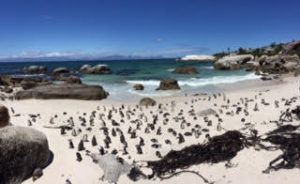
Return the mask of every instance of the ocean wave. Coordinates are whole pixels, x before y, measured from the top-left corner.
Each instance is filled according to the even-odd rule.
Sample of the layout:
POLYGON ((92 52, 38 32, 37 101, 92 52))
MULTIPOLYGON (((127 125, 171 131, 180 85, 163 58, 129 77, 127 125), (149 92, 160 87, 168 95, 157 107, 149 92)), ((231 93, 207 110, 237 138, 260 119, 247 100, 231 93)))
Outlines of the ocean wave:
POLYGON ((127 80, 126 83, 131 84, 141 84, 147 86, 157 86, 161 83, 160 82, 159 80, 127 80))
POLYGON ((200 67, 203 69, 214 69, 214 66, 207 66, 205 67, 200 67))
MULTIPOLYGON (((179 85, 184 86, 184 85, 194 87, 209 85, 223 84, 230 83, 240 82, 240 81, 256 79, 261 78, 253 73, 251 73, 246 75, 240 76, 217 76, 209 78, 202 78, 204 79, 198 78, 192 78, 185 80, 180 80, 178 81, 179 85)), ((160 82, 159 80, 127 80, 126 82, 129 84, 141 84, 145 86, 158 86, 160 82)))
POLYGON ((176 69, 173 68, 171 68, 166 71, 172 72, 176 69))

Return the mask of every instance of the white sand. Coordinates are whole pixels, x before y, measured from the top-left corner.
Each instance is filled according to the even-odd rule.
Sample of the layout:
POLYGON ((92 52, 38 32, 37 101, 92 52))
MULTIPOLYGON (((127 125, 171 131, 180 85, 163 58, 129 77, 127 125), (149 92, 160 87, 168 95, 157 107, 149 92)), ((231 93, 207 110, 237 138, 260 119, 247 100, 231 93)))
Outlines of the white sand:
MULTIPOLYGON (((130 120, 124 117, 125 123, 120 123, 120 116, 119 113, 113 113, 113 118, 121 124, 120 128, 123 132, 128 143, 128 149, 129 155, 122 156, 122 146, 119 140, 119 136, 115 137, 111 137, 111 121, 107 120, 108 109, 121 107, 122 103, 112 102, 107 100, 99 101, 57 100, 41 100, 7 101, 2 103, 8 107, 13 107, 15 114, 20 114, 20 116, 11 118, 11 122, 15 125, 26 126, 29 118, 29 114, 40 114, 40 119, 39 117, 32 127, 44 132, 48 138, 51 151, 54 153, 54 161, 44 171, 44 175, 33 183, 37 184, 64 184, 67 178, 74 184, 86 184, 107 183, 100 180, 103 173, 100 167, 92 162, 91 158, 85 155, 85 151, 81 152, 84 161, 76 162, 76 149, 69 149, 68 139, 72 139, 75 147, 84 134, 88 134, 89 141, 95 135, 99 144, 104 146, 103 140, 105 137, 100 129, 101 123, 98 117, 99 113, 105 113, 105 119, 112 141, 109 152, 115 148, 119 151, 120 156, 130 163, 141 160, 158 160, 155 151, 158 150, 164 155, 173 148, 177 150, 189 145, 206 142, 206 140, 204 132, 197 140, 194 136, 185 138, 184 144, 178 144, 178 140, 166 130, 170 127, 183 134, 185 132, 190 130, 195 124, 199 124, 203 128, 209 128, 211 136, 223 134, 225 130, 221 131, 217 131, 217 118, 213 116, 208 117, 213 121, 212 126, 207 126, 202 117, 195 120, 188 114, 189 110, 193 109, 197 112, 208 108, 212 108, 218 111, 222 105, 226 105, 227 101, 223 101, 223 96, 208 101, 208 97, 203 96, 193 97, 169 97, 156 99, 159 103, 163 103, 163 112, 169 112, 170 114, 168 125, 163 125, 163 114, 160 114, 157 106, 149 108, 136 109, 135 115, 131 115, 130 120), (83 132, 76 137, 71 136, 71 131, 67 132, 67 135, 60 135, 60 129, 48 129, 43 127, 44 125, 51 126, 49 123, 51 117, 57 114, 59 118, 54 118, 55 126, 66 124, 68 118, 72 116, 74 120, 76 127, 80 127, 79 117, 85 112, 88 126, 89 124, 89 116, 93 110, 97 110, 95 124, 92 131, 90 132, 81 127, 83 132), (137 135, 144 138, 146 146, 142 147, 144 153, 138 156, 135 145, 139 144, 139 138, 131 139, 127 131, 129 126, 135 129, 136 124, 130 123, 131 120, 140 119, 139 114, 144 113, 148 118, 148 123, 152 122, 151 110, 154 114, 158 114, 158 119, 157 126, 162 126, 162 135, 156 135, 156 130, 148 134, 143 132, 147 124, 143 118, 143 124, 141 130, 137 131, 137 135), (191 127, 180 128, 180 123, 173 120, 173 117, 177 116, 181 109, 183 109, 183 115, 187 122, 191 123, 191 127), (151 138, 156 138, 163 147, 159 149, 155 149, 150 146, 151 138), (171 140, 172 145, 166 145, 164 142, 165 138, 171 140), (175 101, 176 106, 172 112, 171 101, 175 101), (201 100, 193 103, 190 101, 201 98, 201 100), (67 111, 67 115, 62 114, 67 111), (103 110, 105 105, 106 111, 103 110)), ((234 84, 235 90, 230 91, 227 86, 226 98, 230 100, 230 105, 240 102, 240 98, 245 98, 254 99, 254 102, 249 102, 248 106, 249 116, 246 116, 242 113, 232 116, 224 114, 227 112, 235 111, 235 107, 229 107, 227 110, 222 107, 223 113, 219 115, 223 120, 222 127, 227 130, 235 130, 244 127, 244 123, 240 121, 244 116, 247 123, 251 123, 261 134, 276 128, 275 124, 269 122, 269 120, 278 120, 281 111, 287 108, 281 100, 281 98, 290 98, 296 95, 299 99, 299 78, 287 77, 280 82, 270 82, 252 81, 248 83, 234 84), (280 107, 275 109, 274 100, 280 100, 280 107), (271 105, 265 106, 260 103, 263 98, 271 105), (255 103, 258 103, 259 111, 255 112, 253 110, 255 103), (236 88, 237 85, 245 87, 236 88), (263 87, 253 87, 258 85, 263 87)), ((236 184, 245 183, 257 184, 261 183, 265 184, 300 183, 299 169, 281 170, 267 174, 262 173, 268 166, 269 162, 281 154, 281 151, 268 152, 266 151, 256 151, 252 148, 245 148, 235 157, 230 161, 238 166, 227 169, 224 162, 216 164, 201 164, 190 167, 189 170, 199 171, 203 176, 216 183, 232 183, 236 184)), ((167 180, 141 180, 137 182, 133 182, 125 175, 121 176, 119 180, 120 184, 131 183, 162 183, 171 184, 194 183, 204 183, 199 177, 193 174, 182 174, 167 180)), ((97 148, 91 146, 91 142, 87 142, 84 146, 92 152, 97 152, 97 148)), ((125 103, 125 109, 134 109, 137 102, 125 103)), ((24 184, 31 184, 33 179, 28 179, 24 184)), ((294 121, 293 124, 299 124, 299 121, 294 121)), ((291 107, 295 107, 298 103, 294 103, 291 107)))

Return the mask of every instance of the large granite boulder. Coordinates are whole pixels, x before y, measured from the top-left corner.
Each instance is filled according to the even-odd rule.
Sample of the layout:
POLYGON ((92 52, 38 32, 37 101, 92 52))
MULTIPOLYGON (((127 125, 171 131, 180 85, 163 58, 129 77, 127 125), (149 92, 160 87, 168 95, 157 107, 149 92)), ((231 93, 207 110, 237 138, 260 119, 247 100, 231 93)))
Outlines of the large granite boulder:
POLYGON ((166 79, 162 81, 161 80, 159 87, 155 90, 179 90, 180 88, 178 84, 177 80, 173 79, 166 79))
POLYGON ((1 78, 2 84, 5 86, 17 87, 21 87, 20 84, 23 79, 24 81, 24 78, 16 76, 10 75, 2 75, 1 78))
POLYGON ((135 86, 134 84, 134 89, 137 90, 144 90, 144 86, 141 84, 136 84, 135 86))
POLYGON ((264 55, 257 59, 259 63, 259 69, 264 72, 267 73, 276 74, 287 73, 293 71, 295 71, 300 65, 300 61, 298 56, 296 55, 280 55, 268 56, 264 55))
POLYGON ((25 90, 33 88, 39 86, 47 85, 51 84, 51 82, 41 78, 33 78, 29 79, 31 78, 27 79, 26 78, 20 82, 20 86, 25 90))
POLYGON ((71 76, 67 78, 65 82, 67 84, 82 84, 82 83, 81 79, 77 76, 71 76))
POLYGON ((199 116, 205 116, 214 115, 218 113, 214 110, 210 108, 197 112, 198 117, 199 116))
POLYGON ((8 109, 4 106, 0 104, 0 129, 8 125, 9 123, 10 118, 8 109))
POLYGON ((24 67, 23 70, 24 73, 35 74, 39 74, 46 73, 47 71, 47 67, 43 66, 31 65, 33 66, 24 67))
POLYGON ((0 184, 20 184, 26 179, 32 176, 33 172, 38 168, 42 169, 48 165, 51 157, 51 153, 49 150, 48 142, 46 136, 42 133, 34 129, 29 128, 25 127, 11 126, 7 126, 0 129, 0 184))
POLYGON ((9 94, 13 93, 13 89, 11 87, 5 86, 2 90, 1 88, 1 92, 3 92, 9 94))
POLYGON ((142 98, 139 103, 141 106, 155 106, 156 105, 156 101, 151 98, 147 97, 146 98, 142 98))
POLYGON ((176 68, 173 72, 173 73, 182 74, 198 74, 198 72, 196 68, 192 67, 178 67, 180 68, 176 68))
POLYGON ((255 58, 251 55, 247 54, 244 55, 233 55, 225 56, 221 58, 214 63, 214 68, 218 70, 234 70, 241 69, 242 66, 248 64, 246 63, 254 59, 255 58))
POLYGON ((66 68, 64 67, 60 67, 53 70, 53 75, 56 76, 62 74, 69 73, 70 71, 66 68))
POLYGON ((47 79, 39 77, 27 77, 23 76, 7 75, 3 75, 2 77, 1 75, 2 85, 12 87, 21 87, 24 89, 29 89, 38 86, 43 85, 47 85, 51 83, 47 79))
POLYGON ((82 84, 82 82, 80 78, 78 76, 66 74, 61 74, 57 76, 56 75, 56 80, 63 81, 67 84, 82 84))
POLYGON ((92 66, 85 64, 87 65, 83 65, 80 69, 80 72, 84 74, 111 74, 111 71, 108 65, 104 64, 99 64, 95 66, 92 67, 92 66))
POLYGON ((38 99, 72 99, 91 100, 100 100, 105 98, 110 94, 104 90, 101 86, 90 86, 79 84, 58 84, 60 85, 50 84, 52 85, 40 86, 31 89, 22 91, 18 91, 15 95, 16 100, 17 99, 33 99, 31 98, 38 99))

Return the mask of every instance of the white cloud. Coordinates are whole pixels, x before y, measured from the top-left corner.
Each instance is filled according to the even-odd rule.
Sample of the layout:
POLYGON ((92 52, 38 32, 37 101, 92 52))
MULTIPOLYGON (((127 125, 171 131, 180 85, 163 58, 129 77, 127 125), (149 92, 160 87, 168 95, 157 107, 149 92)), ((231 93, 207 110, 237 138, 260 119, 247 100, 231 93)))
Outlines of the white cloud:
POLYGON ((30 51, 22 52, 18 54, 6 56, 0 56, 1 61, 2 60, 9 59, 29 59, 50 58, 48 59, 54 58, 58 58, 79 59, 98 59, 103 57, 115 55, 137 57, 150 57, 148 58, 155 57, 180 57, 185 55, 194 54, 202 54, 202 53, 207 51, 209 49, 205 48, 190 48, 182 47, 180 48, 168 49, 156 51, 151 51, 129 52, 97 52, 82 53, 81 51, 65 52, 60 52, 56 51, 54 52, 34 51, 30 51))
POLYGON ((67 57, 75 55, 73 54, 75 53, 61 52, 45 52, 40 51, 36 52, 23 52, 19 54, 8 56, 2 56, 2 58, 35 58, 52 57, 67 57))

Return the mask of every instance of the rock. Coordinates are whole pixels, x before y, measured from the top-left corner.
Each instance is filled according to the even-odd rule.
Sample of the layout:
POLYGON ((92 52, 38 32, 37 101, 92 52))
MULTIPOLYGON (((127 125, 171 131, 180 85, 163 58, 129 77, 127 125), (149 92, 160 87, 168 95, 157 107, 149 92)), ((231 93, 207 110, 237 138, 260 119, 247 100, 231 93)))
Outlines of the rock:
POLYGON ((299 68, 297 69, 296 69, 295 73, 294 71, 294 76, 297 77, 300 75, 300 68, 299 68))
POLYGON ((104 64, 100 64, 93 67, 90 67, 92 66, 85 64, 87 65, 83 65, 80 69, 80 72, 84 74, 111 74, 111 71, 108 65, 104 64))
POLYGON ((198 74, 198 72, 196 68, 192 67, 179 67, 181 68, 176 68, 173 72, 173 73, 182 74, 198 74))
POLYGON ((225 56, 221 58, 214 63, 214 68, 218 70, 235 70, 239 69, 248 62, 254 59, 255 58, 251 55, 245 54, 247 55, 233 55, 225 56))
POLYGON ((270 77, 264 76, 260 78, 262 79, 261 80, 265 81, 272 80, 272 78, 270 77))
POLYGON ((7 126, 0 129, 0 164, 0 183, 7 184, 20 184, 26 179, 33 175, 34 170, 38 168, 42 168, 46 167, 49 163, 51 157, 51 153, 50 153, 47 139, 45 135, 37 130, 25 127, 11 126, 7 126))
POLYGON ((31 80, 26 79, 22 81, 21 80, 20 86, 25 90, 33 88, 39 86, 48 85, 52 83, 46 80, 41 79, 31 80))
POLYGON ((214 56, 208 55, 188 55, 180 59, 183 61, 193 61, 208 62, 215 61, 216 58, 214 56))
POLYGON ((65 82, 67 84, 82 84, 82 82, 80 78, 76 76, 71 76, 67 78, 65 82))
POLYGON ((5 87, 2 91, 5 93, 9 94, 13 92, 13 89, 10 87, 5 87))
POLYGON ((205 116, 214 115, 218 113, 214 110, 210 108, 203 110, 197 113, 198 116, 205 116))
POLYGON ((23 72, 25 73, 34 74, 39 74, 46 73, 47 71, 47 67, 43 66, 39 66, 34 65, 27 67, 25 67, 23 68, 23 72))
POLYGON ((100 86, 90 86, 79 84, 62 84, 58 85, 52 84, 51 85, 39 86, 28 90, 20 91, 15 94, 15 98, 18 99, 32 99, 30 98, 39 99, 71 99, 92 100, 100 100, 106 98, 109 94, 100 86))
POLYGON ((91 73, 92 68, 91 65, 86 64, 84 65, 80 68, 80 72, 86 74, 91 73))
POLYGON ((286 70, 290 71, 294 71, 299 65, 299 63, 295 62, 289 62, 283 65, 283 66, 286 70))
POLYGON ((112 183, 117 183, 119 178, 122 174, 129 174, 131 169, 132 169, 132 166, 127 163, 126 161, 121 158, 117 158, 115 155, 111 154, 107 154, 103 155, 91 153, 91 158, 92 158, 94 163, 98 164, 102 169, 104 173, 103 175, 103 179, 108 181, 112 183))
POLYGON ((134 84, 134 89, 137 90, 144 90, 144 86, 141 84, 136 84, 135 86, 134 84))
POLYGON ((161 80, 160 85, 156 90, 179 90, 180 88, 178 84, 177 80, 171 79, 166 79, 162 81, 161 80))
POLYGON ((23 81, 20 83, 23 89, 25 90, 33 88, 37 86, 37 83, 32 81, 23 81))
POLYGON ((144 98, 140 100, 139 104, 142 106, 155 106, 156 105, 156 101, 151 98, 147 98, 149 97, 145 98, 144 98))
POLYGON ((78 76, 66 74, 61 74, 57 76, 56 75, 56 80, 63 81, 67 84, 82 84, 82 82, 80 78, 78 76))
POLYGON ((55 76, 66 73, 69 73, 69 70, 67 68, 63 67, 60 67, 53 70, 53 75, 55 76))
POLYGON ((3 75, 5 76, 1 76, 1 77, 3 84, 3 85, 13 87, 21 87, 27 89, 36 86, 41 85, 45 85, 50 83, 49 81, 43 78, 39 77, 28 77, 24 76, 10 75, 3 75))
POLYGON ((282 74, 287 73, 293 71, 299 66, 300 62, 299 57, 296 55, 282 55, 278 54, 280 55, 269 56, 265 56, 265 55, 258 58, 258 63, 259 61, 261 71, 265 72, 263 73, 278 74, 282 74))
POLYGON ((7 86, 16 87, 21 87, 20 84, 21 82, 24 78, 14 76, 10 75, 5 75, 1 76, 1 78, 3 85, 7 86))
POLYGON ((8 109, 4 106, 0 104, 0 129, 8 125, 9 123, 10 118, 8 109))

